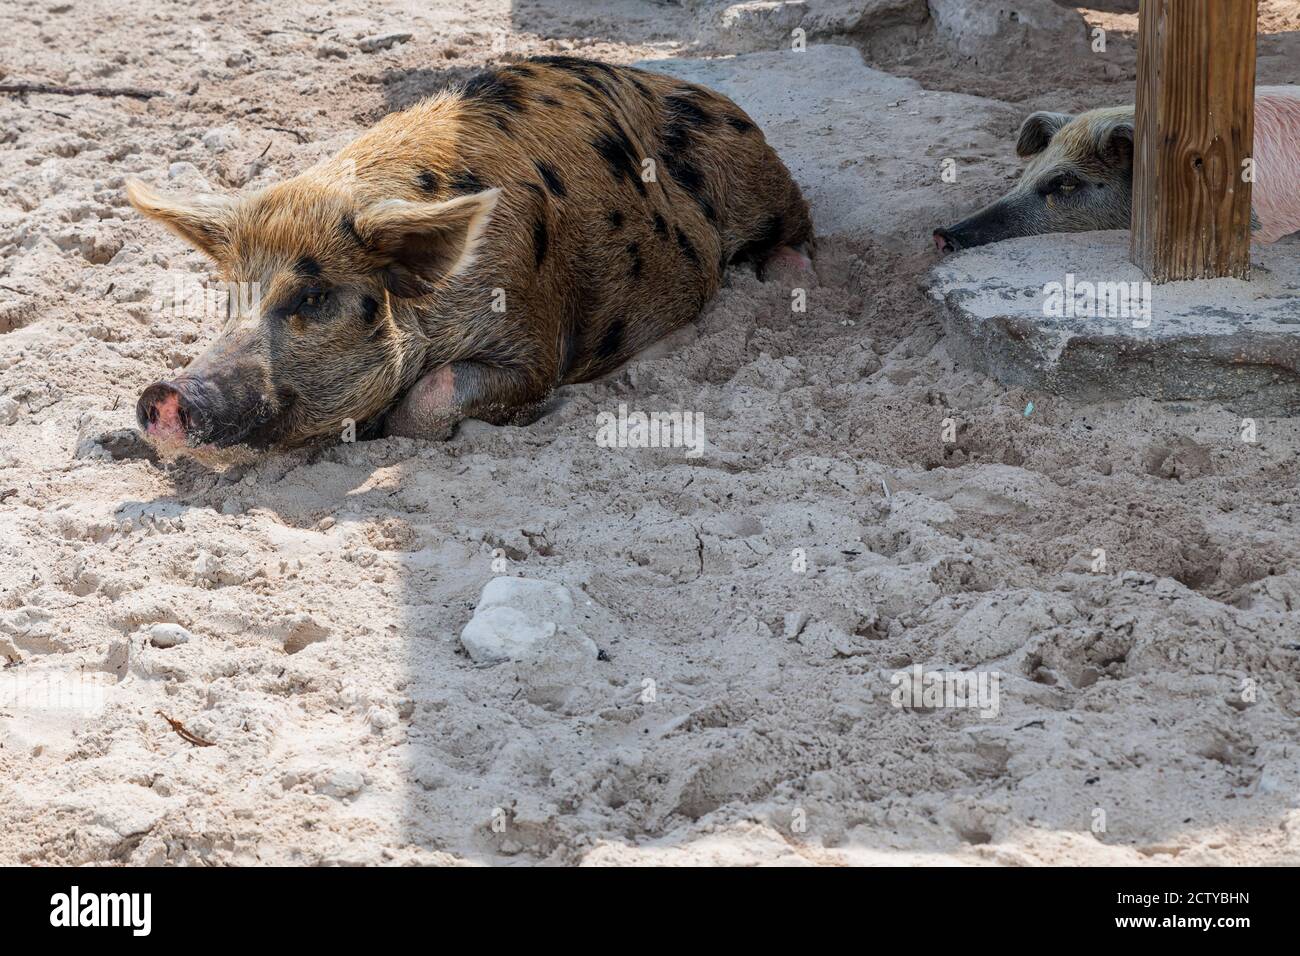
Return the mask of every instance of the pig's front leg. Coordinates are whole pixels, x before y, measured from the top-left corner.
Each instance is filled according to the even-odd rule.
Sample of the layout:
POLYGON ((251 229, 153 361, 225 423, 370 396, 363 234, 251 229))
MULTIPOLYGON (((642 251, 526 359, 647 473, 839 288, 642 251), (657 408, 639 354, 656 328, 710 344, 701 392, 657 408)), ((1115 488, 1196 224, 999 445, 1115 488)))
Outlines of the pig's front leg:
POLYGON ((764 281, 774 281, 794 286, 801 285, 816 284, 817 276, 807 247, 803 243, 795 246, 779 246, 762 262, 757 265, 757 276, 764 281))
POLYGON ((384 425, 384 435, 429 439, 446 439, 456 424, 467 418, 476 418, 496 424, 507 423, 533 403, 545 397, 528 378, 517 370, 500 368, 469 361, 458 361, 437 368, 420 378, 387 416, 384 425))

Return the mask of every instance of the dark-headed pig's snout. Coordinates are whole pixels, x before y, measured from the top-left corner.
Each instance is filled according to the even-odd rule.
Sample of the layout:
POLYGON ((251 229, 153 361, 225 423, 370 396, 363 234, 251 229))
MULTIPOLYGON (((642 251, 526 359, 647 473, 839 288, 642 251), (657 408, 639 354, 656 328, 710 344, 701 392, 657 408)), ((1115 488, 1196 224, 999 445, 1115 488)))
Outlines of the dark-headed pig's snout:
POLYGON ((174 383, 159 381, 146 388, 137 402, 137 420, 142 431, 149 437, 169 443, 190 443, 200 438, 203 432, 203 417, 192 398, 174 383))
POLYGON ((949 229, 943 228, 934 229, 933 238, 937 250, 942 256, 956 251, 959 247, 958 243, 949 229))

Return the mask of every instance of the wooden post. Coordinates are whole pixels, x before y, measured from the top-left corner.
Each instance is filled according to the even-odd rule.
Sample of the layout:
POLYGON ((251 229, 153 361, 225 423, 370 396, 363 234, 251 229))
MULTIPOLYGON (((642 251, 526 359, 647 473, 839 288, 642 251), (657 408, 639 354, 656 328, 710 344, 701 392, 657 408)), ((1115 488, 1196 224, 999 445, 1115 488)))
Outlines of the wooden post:
POLYGON ((1243 176, 1243 163, 1252 156, 1257 0, 1140 0, 1131 243, 1131 259, 1155 282, 1223 276, 1246 278, 1249 267, 1251 185, 1243 176))

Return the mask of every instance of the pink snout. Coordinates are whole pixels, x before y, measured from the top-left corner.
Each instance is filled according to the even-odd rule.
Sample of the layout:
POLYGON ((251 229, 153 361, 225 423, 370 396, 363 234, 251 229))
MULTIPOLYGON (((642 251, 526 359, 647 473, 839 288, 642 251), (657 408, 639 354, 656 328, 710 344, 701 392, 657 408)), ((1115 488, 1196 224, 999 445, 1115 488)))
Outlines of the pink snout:
POLYGON ((194 416, 191 408, 178 389, 169 383, 159 382, 148 387, 141 396, 137 404, 137 421, 146 436, 165 443, 184 443, 194 429, 194 416))

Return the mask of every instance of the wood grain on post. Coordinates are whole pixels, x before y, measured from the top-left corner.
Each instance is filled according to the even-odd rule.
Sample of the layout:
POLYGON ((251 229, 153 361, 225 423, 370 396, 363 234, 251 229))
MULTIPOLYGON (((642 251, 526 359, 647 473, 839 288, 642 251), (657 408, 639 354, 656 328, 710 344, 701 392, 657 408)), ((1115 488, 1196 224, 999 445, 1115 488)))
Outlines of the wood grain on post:
POLYGON ((1244 162, 1252 156, 1257 0, 1140 0, 1131 245, 1131 259, 1154 282, 1225 276, 1246 278, 1249 267, 1251 184, 1243 178, 1244 162))

